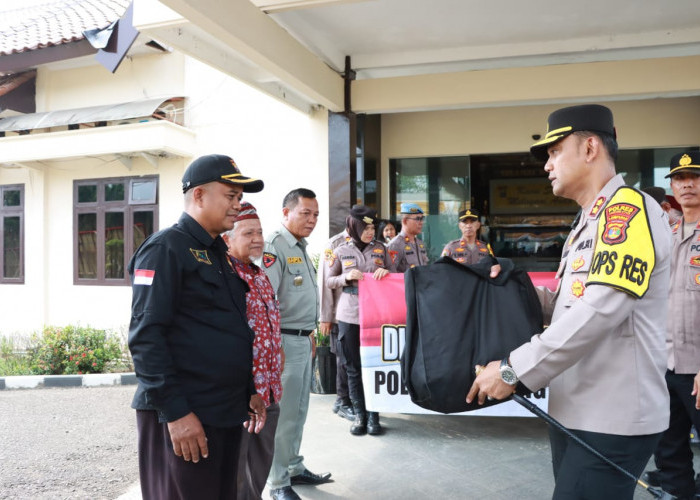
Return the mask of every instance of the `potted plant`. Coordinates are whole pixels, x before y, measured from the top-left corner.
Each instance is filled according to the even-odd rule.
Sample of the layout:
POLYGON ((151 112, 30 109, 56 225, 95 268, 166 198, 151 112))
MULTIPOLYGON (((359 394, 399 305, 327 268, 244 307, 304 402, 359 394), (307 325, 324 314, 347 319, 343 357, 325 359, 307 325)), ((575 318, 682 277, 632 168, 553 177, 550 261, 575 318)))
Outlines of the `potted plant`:
POLYGON ((318 325, 313 334, 316 342, 316 354, 312 363, 312 383, 311 392, 318 394, 334 394, 336 391, 336 359, 330 348, 330 336, 322 334, 318 325))

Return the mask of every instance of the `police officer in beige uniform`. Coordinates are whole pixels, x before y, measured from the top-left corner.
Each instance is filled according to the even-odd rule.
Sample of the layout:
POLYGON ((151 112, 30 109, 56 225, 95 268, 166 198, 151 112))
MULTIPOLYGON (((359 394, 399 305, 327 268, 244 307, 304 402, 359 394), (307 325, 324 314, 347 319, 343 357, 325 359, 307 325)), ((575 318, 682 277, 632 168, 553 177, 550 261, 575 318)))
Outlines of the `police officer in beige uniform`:
POLYGON ((369 434, 376 435, 382 432, 377 412, 366 413, 361 369, 358 284, 358 280, 364 279, 364 273, 373 273, 373 278, 378 280, 383 278, 393 270, 393 265, 384 244, 374 239, 375 235, 375 224, 378 219, 375 210, 362 205, 354 205, 346 221, 346 230, 350 238, 344 241, 330 254, 325 255, 325 265, 327 269, 326 283, 329 288, 342 290, 337 306, 336 315, 339 331, 339 342, 346 361, 350 397, 356 417, 349 431, 355 435, 369 434))
POLYGON ((444 248, 441 256, 448 256, 457 262, 466 265, 475 264, 485 258, 493 259, 493 252, 490 246, 477 238, 480 227, 479 216, 478 211, 471 209, 467 209, 459 212, 458 217, 458 226, 462 234, 460 239, 453 240, 447 243, 444 248))
POLYGON ((301 442, 309 405, 313 349, 315 348, 311 334, 315 328, 319 310, 316 271, 306 251, 307 238, 314 229, 318 219, 318 203, 314 192, 303 187, 288 192, 283 201, 283 221, 281 227, 266 238, 262 266, 268 276, 277 295, 280 307, 282 347, 285 357, 282 379, 283 394, 279 404, 280 413, 275 438, 273 462, 267 482, 272 498, 276 500, 296 500, 300 498, 291 486, 297 484, 320 484, 329 481, 330 473, 314 474, 305 467, 300 451, 301 442))
POLYGON ((663 490, 681 499, 695 498, 696 492, 693 465, 693 453, 690 446, 690 435, 691 425, 700 430, 700 412, 696 407, 698 392, 694 384, 694 376, 700 369, 700 152, 689 152, 676 155, 671 159, 669 176, 674 196, 681 206, 683 217, 672 227, 673 245, 669 301, 668 325, 666 343, 668 350, 666 381, 670 396, 670 416, 669 427, 663 435, 655 454, 656 470, 644 474, 650 483, 661 486, 663 490))
POLYGON ((402 229, 400 233, 392 239, 388 246, 390 256, 397 272, 402 273, 408 269, 416 266, 427 265, 429 262, 426 249, 422 240, 416 236, 421 233, 425 216, 421 208, 416 203, 402 203, 400 208, 402 229))
MULTIPOLYGON (((340 289, 331 290, 326 283, 327 266, 320 265, 318 271, 318 283, 320 298, 320 329, 322 334, 330 337, 330 347, 336 358, 336 400, 333 406, 333 412, 353 422, 355 414, 349 396, 346 363, 338 342, 338 328, 335 316, 337 303, 341 293, 340 289)), ((336 247, 350 238, 346 230, 331 237, 324 250, 324 256, 331 256, 336 247)))
MULTIPOLYGON (((668 424, 669 398, 664 376, 666 362, 665 335, 671 248, 670 229, 663 211, 651 197, 625 185, 621 176, 614 173, 617 149, 612 114, 608 108, 597 105, 580 105, 561 109, 549 115, 547 135, 530 149, 536 157, 547 160, 545 167, 555 195, 573 199, 582 207, 582 214, 567 240, 558 273, 560 281, 556 293, 539 290, 548 328, 512 352, 504 359, 475 369, 479 373, 467 396, 467 401, 509 397, 519 380, 532 391, 550 386, 549 412, 573 432, 636 476, 640 475, 668 424)), ((550 429, 555 487, 553 499, 632 499, 635 483, 598 459, 558 431, 550 429)))

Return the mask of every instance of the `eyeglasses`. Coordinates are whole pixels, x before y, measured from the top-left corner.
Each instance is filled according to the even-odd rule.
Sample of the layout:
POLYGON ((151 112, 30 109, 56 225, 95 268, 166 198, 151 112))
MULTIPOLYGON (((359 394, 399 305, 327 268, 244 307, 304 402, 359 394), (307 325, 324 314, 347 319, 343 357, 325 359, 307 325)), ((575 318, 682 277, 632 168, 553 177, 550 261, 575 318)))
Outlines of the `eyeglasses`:
POLYGON ((423 216, 419 216, 415 217, 410 217, 406 218, 409 220, 413 220, 418 222, 422 222, 423 221, 425 217, 423 216))

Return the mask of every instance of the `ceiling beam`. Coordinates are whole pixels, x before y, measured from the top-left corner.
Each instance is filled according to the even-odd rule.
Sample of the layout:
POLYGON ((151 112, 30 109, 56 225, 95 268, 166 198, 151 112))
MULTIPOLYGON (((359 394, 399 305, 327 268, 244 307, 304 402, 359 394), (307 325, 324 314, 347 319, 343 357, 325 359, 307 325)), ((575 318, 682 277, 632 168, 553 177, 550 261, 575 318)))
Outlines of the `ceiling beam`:
MULTIPOLYGON (((245 61, 271 75, 281 83, 271 87, 269 80, 258 87, 269 93, 269 88, 278 89, 281 85, 311 103, 321 105, 333 111, 343 110, 343 79, 259 9, 248 0, 200 0, 193 2, 186 0, 161 0, 161 3, 184 17, 202 33, 223 44, 245 61)), ((206 50, 198 50, 192 47, 174 47, 208 63, 208 54, 206 50)), ((178 26, 178 30, 187 30, 187 24, 178 26)), ((237 74, 228 73, 233 77, 240 78, 237 74)), ((140 29, 139 23, 135 20, 135 24, 140 29)))
POLYGON ((330 5, 365 2, 374 0, 251 0, 252 3, 262 11, 266 13, 272 13, 292 10, 305 9, 330 5))
POLYGON ((500 69, 361 80, 353 81, 352 110, 359 113, 374 113, 542 104, 554 102, 581 102, 691 96, 700 95, 700 56, 558 65, 500 69))

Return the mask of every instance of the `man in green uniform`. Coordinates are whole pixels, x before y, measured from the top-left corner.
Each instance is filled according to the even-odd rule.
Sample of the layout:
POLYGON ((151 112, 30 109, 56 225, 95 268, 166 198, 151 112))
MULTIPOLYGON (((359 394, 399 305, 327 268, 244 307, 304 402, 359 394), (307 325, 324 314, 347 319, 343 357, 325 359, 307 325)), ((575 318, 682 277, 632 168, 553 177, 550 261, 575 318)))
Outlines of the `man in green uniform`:
POLYGON ((282 226, 266 238, 262 265, 269 278, 276 293, 280 306, 282 342, 285 360, 282 376, 283 395, 279 403, 280 413, 275 439, 275 449, 273 462, 268 481, 271 497, 278 500, 295 500, 300 498, 290 486, 294 484, 320 484, 329 481, 331 473, 315 474, 307 470, 299 453, 308 409, 310 393, 312 352, 315 348, 312 334, 319 316, 318 292, 316 271, 306 251, 306 239, 314 229, 318 219, 318 204, 314 191, 298 188, 287 194, 283 202, 283 219, 282 226))

